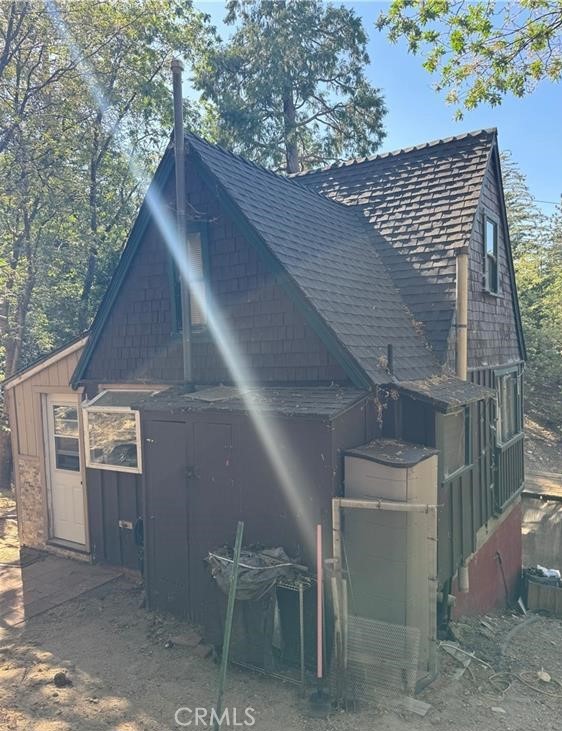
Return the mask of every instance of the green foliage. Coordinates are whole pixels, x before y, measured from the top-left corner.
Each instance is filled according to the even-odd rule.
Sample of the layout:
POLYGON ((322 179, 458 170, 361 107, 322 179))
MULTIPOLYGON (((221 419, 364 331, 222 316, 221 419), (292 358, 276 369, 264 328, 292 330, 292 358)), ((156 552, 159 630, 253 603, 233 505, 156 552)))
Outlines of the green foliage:
POLYGON ((296 170, 356 155, 368 155, 376 150, 384 136, 382 121, 385 109, 380 91, 369 84, 363 71, 370 61, 366 51, 367 38, 360 19, 352 9, 325 4, 318 0, 296 0, 289 2, 266 0, 232 0, 228 4, 227 22, 235 27, 229 42, 220 43, 196 65, 194 83, 216 110, 215 118, 218 140, 227 147, 257 162, 276 169, 296 170))
POLYGON ((447 101, 458 106, 457 117, 462 118, 462 107, 472 109, 484 102, 497 106, 507 93, 520 97, 531 92, 541 80, 559 81, 562 75, 562 2, 558 0, 520 0, 516 2, 496 3, 483 0, 467 3, 462 0, 392 0, 390 8, 379 15, 376 25, 380 30, 385 29, 393 42, 405 37, 410 53, 424 53, 424 66, 428 71, 439 75, 438 90, 448 90, 447 101))
POLYGON ((562 201, 553 215, 547 218, 540 210, 528 188, 526 179, 509 154, 502 157, 503 176, 510 234, 514 255, 517 283, 528 355, 526 379, 528 404, 541 418, 555 428, 562 429, 562 201))
POLYGON ((70 3, 39 3, 7 2, 0 5, 0 190, 0 344, 4 375, 8 375, 48 349, 56 347, 88 326, 126 238, 145 187, 166 142, 171 123, 170 61, 173 54, 192 61, 195 54, 204 53, 211 34, 206 17, 194 10, 190 0, 134 0, 108 1, 74 0, 70 3), (146 171, 146 180, 140 180, 130 167, 132 149, 146 171))

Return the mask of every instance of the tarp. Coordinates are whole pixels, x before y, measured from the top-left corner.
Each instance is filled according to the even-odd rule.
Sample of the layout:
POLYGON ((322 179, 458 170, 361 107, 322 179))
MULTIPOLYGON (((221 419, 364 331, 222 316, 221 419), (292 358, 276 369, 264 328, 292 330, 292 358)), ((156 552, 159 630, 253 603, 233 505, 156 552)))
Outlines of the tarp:
MULTIPOLYGON (((308 572, 307 568, 298 564, 290 559, 282 548, 273 548, 257 550, 243 549, 240 556, 238 580, 236 598, 240 600, 259 600, 274 589, 275 585, 281 581, 294 581, 308 572)), ((225 547, 209 553, 208 560, 213 578, 224 593, 228 595, 233 566, 232 549, 225 547)))

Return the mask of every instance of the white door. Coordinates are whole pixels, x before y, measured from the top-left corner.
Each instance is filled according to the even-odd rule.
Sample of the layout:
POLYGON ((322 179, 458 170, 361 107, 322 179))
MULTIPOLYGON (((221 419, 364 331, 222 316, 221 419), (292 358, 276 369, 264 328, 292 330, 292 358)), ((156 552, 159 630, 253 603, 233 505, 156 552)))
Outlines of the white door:
POLYGON ((84 494, 80 466, 80 445, 78 413, 78 397, 49 395, 47 401, 46 437, 49 467, 50 507, 50 522, 51 538, 63 540, 82 545, 86 543, 84 494))

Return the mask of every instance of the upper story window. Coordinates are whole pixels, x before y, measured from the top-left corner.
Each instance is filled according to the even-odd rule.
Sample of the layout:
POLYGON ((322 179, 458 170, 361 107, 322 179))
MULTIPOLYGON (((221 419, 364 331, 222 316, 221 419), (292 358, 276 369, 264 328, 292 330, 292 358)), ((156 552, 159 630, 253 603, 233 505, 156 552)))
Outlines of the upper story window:
POLYGON ((506 373, 501 373, 496 375, 497 396, 498 400, 497 419, 497 436, 499 444, 504 444, 521 432, 522 428, 522 411, 521 388, 521 379, 517 371, 514 370, 506 373))
POLYGON ((172 277, 172 306, 173 330, 180 333, 183 329, 183 297, 189 290, 191 318, 191 325, 193 330, 203 330, 207 324, 207 228, 206 223, 189 223, 187 234, 187 244, 188 254, 186 263, 190 278, 188 283, 184 283, 181 268, 175 260, 171 261, 172 277))
POLYGON ((487 216, 484 217, 484 237, 485 259, 485 286, 487 290, 492 293, 497 294, 499 290, 498 259, 498 226, 496 222, 487 216))
POLYGON ((439 415, 440 425, 440 437, 443 478, 448 479, 471 463, 470 450, 470 412, 468 407, 451 413, 439 415))

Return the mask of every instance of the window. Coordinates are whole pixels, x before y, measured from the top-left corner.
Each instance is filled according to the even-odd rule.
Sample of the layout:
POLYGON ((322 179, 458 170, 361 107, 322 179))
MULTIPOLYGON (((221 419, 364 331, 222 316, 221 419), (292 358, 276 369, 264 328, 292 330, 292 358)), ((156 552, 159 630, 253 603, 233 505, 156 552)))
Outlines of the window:
POLYGON ((73 406, 61 404, 52 406, 55 468, 60 470, 79 471, 80 467, 79 448, 79 436, 78 415, 77 408, 73 406))
POLYGON ((102 392, 83 408, 86 455, 86 463, 87 467, 141 473, 140 424, 138 412, 132 410, 131 406, 153 392, 137 390, 107 390, 102 392))
POLYGON ((444 478, 449 478, 458 471, 471 463, 470 456, 470 434, 469 409, 467 408, 448 414, 440 415, 441 425, 442 460, 443 468, 443 474, 444 478))
POLYGON ((492 293, 498 293, 499 289, 498 264, 498 230, 497 223, 486 216, 484 222, 485 269, 485 286, 488 291, 492 293))
POLYGON ((521 432, 522 424, 521 393, 521 387, 520 378, 516 370, 511 372, 500 374, 496 376, 498 402, 497 419, 497 428, 498 442, 504 444, 521 432))
MULTIPOLYGON (((190 277, 189 285, 190 295, 191 321, 192 327, 195 331, 204 329, 207 324, 206 308, 207 304, 206 281, 206 224, 188 224, 187 242, 188 250, 187 264, 190 277)), ((183 292, 181 271, 176 261, 172 260, 171 264, 172 272, 172 299, 174 330, 180 333, 183 329, 183 309, 182 302, 183 292)))

